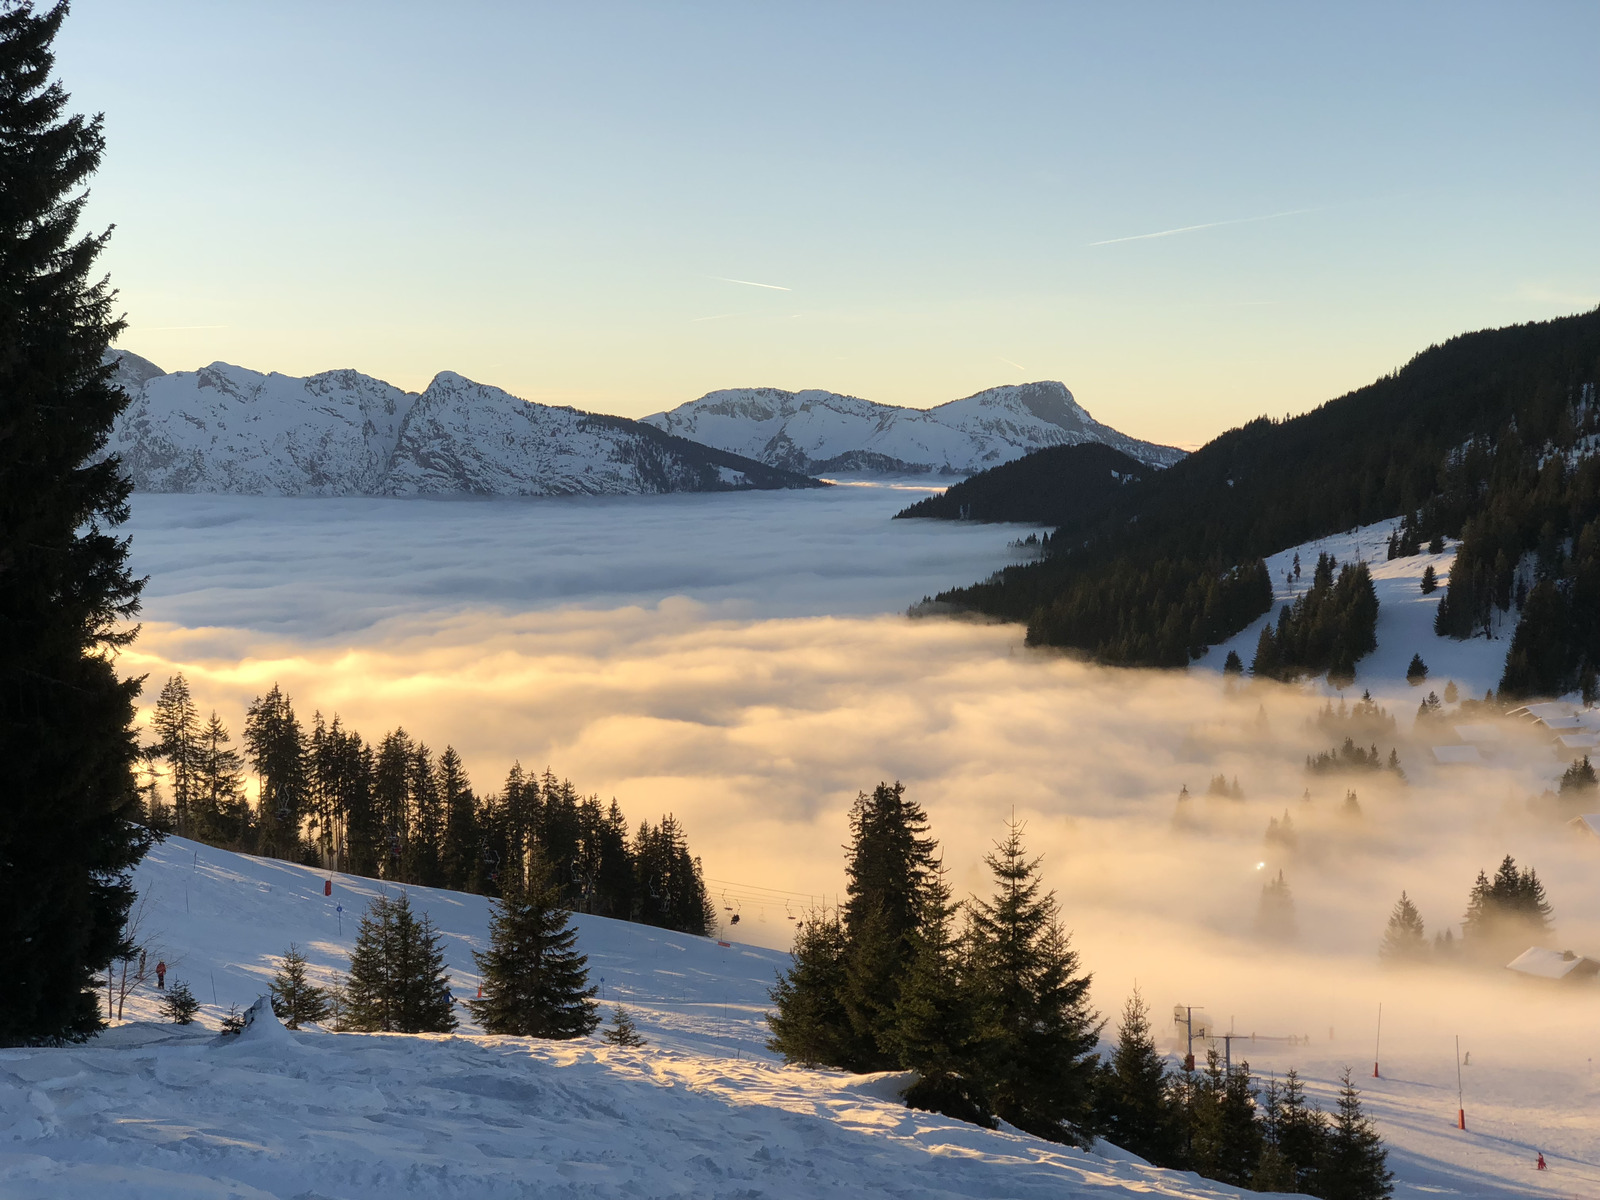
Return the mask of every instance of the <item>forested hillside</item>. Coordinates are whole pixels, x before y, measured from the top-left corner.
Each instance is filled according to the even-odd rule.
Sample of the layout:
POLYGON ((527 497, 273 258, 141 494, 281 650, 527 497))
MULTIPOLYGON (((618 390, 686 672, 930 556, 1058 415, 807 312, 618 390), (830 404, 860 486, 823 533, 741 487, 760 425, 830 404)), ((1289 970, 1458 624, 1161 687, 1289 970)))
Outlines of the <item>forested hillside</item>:
POLYGON ((1292 544, 1404 514, 1414 537, 1451 536, 1465 539, 1440 632, 1468 636, 1488 601, 1506 611, 1527 593, 1504 682, 1513 696, 1564 690, 1591 673, 1600 657, 1600 481, 1594 456, 1600 444, 1600 410, 1593 385, 1600 376, 1600 310, 1567 318, 1463 335, 1423 352, 1399 371, 1293 419, 1260 418, 1222 435, 1180 463, 1120 490, 1105 508, 1063 521, 1044 561, 1008 569, 990 581, 942 594, 941 600, 1028 623, 1030 642, 1076 648, 1111 664, 1182 666, 1205 645, 1236 632, 1271 605, 1261 557, 1292 544))
POLYGON ((930 518, 1047 523, 1058 525, 1106 510, 1111 500, 1126 486, 1155 471, 1111 446, 1093 443, 1045 448, 972 476, 936 495, 929 496, 897 514, 897 518, 930 518))

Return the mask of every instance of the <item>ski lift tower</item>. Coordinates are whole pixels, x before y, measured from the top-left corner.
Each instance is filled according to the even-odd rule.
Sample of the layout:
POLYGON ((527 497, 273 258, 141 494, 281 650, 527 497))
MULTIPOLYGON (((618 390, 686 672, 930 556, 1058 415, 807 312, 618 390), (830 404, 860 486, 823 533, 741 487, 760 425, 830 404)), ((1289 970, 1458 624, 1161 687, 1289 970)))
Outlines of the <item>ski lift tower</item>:
POLYGON ((1184 1061, 1184 1070, 1192 1072, 1195 1068, 1193 1045, 1196 1038, 1204 1040, 1209 1037, 1209 1019, 1202 1013, 1197 1014, 1194 1006, 1174 1005, 1174 1024, 1184 1030, 1186 1037, 1186 1053, 1184 1061))

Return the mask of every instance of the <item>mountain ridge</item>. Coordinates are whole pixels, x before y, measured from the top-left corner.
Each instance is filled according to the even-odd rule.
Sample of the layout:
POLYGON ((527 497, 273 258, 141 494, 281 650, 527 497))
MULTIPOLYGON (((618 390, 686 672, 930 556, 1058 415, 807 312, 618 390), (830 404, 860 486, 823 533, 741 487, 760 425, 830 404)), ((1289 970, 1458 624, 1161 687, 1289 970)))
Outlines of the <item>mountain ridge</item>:
POLYGON ((1135 439, 1095 420, 1059 381, 1001 385, 926 409, 900 407, 815 388, 796 392, 770 387, 723 389, 642 419, 645 423, 773 465, 810 474, 849 471, 951 475, 971 474, 1049 446, 1095 443, 1108 445, 1149 466, 1167 467, 1186 457, 1182 450, 1135 439))
POLYGON ((804 475, 702 445, 630 419, 531 402, 442 370, 421 393, 412 393, 348 368, 301 377, 259 372, 217 361, 195 371, 167 372, 132 352, 113 351, 116 379, 131 401, 117 419, 106 449, 119 455, 137 491, 295 495, 441 495, 522 496, 578 494, 624 494, 822 487, 804 475))

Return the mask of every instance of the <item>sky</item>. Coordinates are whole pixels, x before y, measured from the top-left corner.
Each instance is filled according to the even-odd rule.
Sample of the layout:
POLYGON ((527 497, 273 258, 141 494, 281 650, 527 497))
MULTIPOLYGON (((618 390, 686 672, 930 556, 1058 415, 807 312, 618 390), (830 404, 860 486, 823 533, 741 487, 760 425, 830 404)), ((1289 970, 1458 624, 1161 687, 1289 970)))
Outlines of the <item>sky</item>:
POLYGON ((59 43, 58 70, 77 107, 105 113, 107 148, 88 218, 117 228, 104 260, 130 322, 121 344, 172 371, 219 360, 297 375, 350 366, 415 391, 446 368, 536 400, 640 417, 726 386, 824 387, 889 403, 928 406, 1001 383, 1060 378, 1097 418, 1138 437, 1191 447, 1255 415, 1302 411, 1389 371, 1455 332, 1577 312, 1600 302, 1600 96, 1591 83, 1600 8, 1590 3, 1350 5, 441 4, 77 0, 59 43))

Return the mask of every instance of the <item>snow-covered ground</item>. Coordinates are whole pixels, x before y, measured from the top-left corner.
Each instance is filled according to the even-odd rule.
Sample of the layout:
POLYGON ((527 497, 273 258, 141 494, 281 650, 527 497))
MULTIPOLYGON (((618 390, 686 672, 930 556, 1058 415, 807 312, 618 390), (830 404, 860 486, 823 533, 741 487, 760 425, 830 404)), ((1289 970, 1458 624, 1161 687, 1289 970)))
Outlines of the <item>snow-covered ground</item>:
MULTIPOLYGON (((900 1196, 996 1197, 1237 1196, 1236 1190, 1145 1165, 1109 1147, 1090 1155, 1009 1131, 990 1132, 903 1107, 895 1097, 902 1078, 785 1068, 762 1049, 765 992, 784 955, 597 918, 576 917, 583 949, 609 1000, 627 1003, 650 1044, 636 1051, 606 1047, 596 1037, 565 1044, 479 1036, 467 1017, 458 1036, 355 1035, 263 1025, 230 1043, 214 1036, 220 1010, 256 1000, 287 942, 299 942, 322 980, 345 964, 357 910, 384 885, 339 875, 325 898, 323 873, 169 839, 137 871, 152 947, 206 1002, 197 1028, 156 1023, 156 994, 142 991, 129 1001, 129 1020, 84 1047, 0 1051, 0 1194, 10 1198, 119 1197, 127 1200, 410 1197, 795 1197, 900 1196)), ((1592 1110, 1600 1091, 1582 1065, 1535 1071, 1481 1052, 1467 1071, 1469 1131, 1454 1130, 1455 1081, 1414 1053, 1385 1054, 1384 1079, 1364 1081, 1366 1104, 1390 1144, 1401 1196, 1588 1196, 1600 1189, 1592 1110), (1552 1169, 1532 1170, 1540 1147, 1552 1169)), ((411 900, 442 926, 455 995, 470 996, 477 984, 469 952, 485 940, 488 904, 480 897, 410 888, 411 900)), ((1297 1047, 1293 1058, 1235 1044, 1262 1068, 1298 1060, 1325 1102, 1334 1066, 1325 1050, 1297 1047)))
POLYGON ((1455 681, 1463 697, 1481 698, 1486 690, 1498 687, 1515 620, 1497 619, 1494 638, 1478 637, 1462 641, 1434 634, 1433 623, 1439 601, 1443 598, 1459 542, 1447 538, 1443 553, 1386 559, 1388 538, 1399 522, 1395 519, 1305 543, 1273 555, 1265 560, 1274 583, 1274 605, 1271 612, 1228 641, 1211 648, 1197 665, 1220 670, 1228 652, 1236 650, 1248 671, 1262 626, 1277 619, 1279 609, 1310 589, 1313 569, 1320 553, 1331 553, 1341 564, 1364 560, 1368 564, 1380 606, 1376 633, 1378 649, 1358 662, 1354 694, 1370 688, 1375 696, 1412 712, 1429 690, 1442 691, 1448 681, 1455 681), (1420 653, 1430 672, 1424 685, 1408 685, 1406 675, 1413 654, 1420 653), (1422 594, 1422 575, 1432 565, 1440 587, 1430 595, 1422 594), (1303 568, 1298 579, 1291 577, 1296 554, 1303 568))

